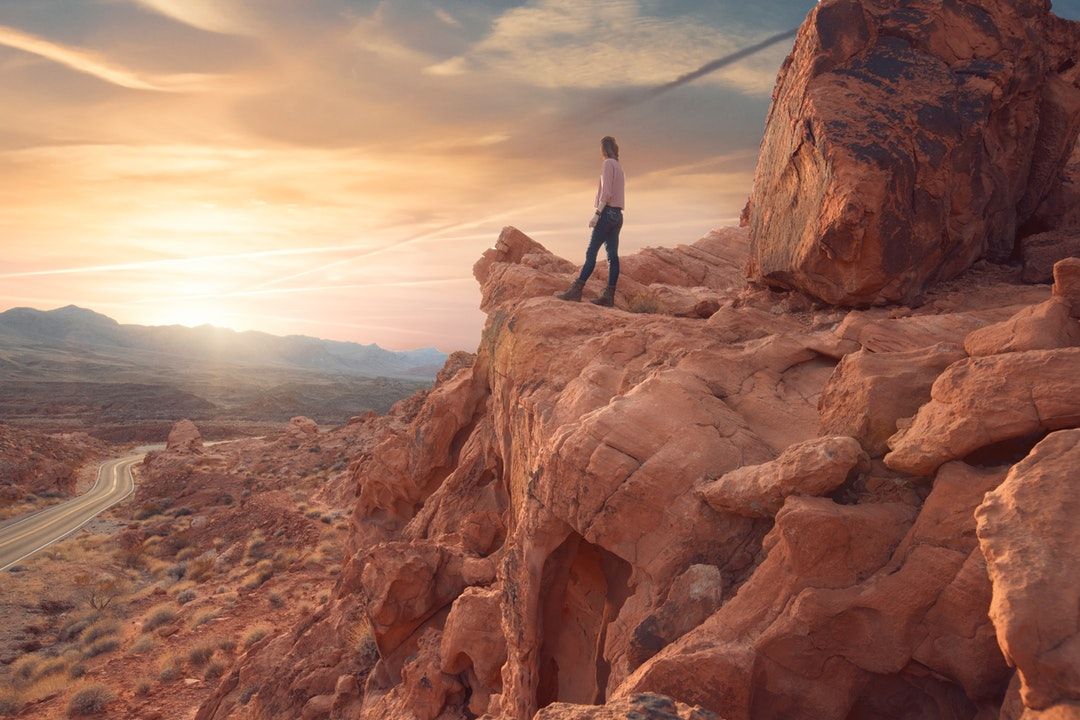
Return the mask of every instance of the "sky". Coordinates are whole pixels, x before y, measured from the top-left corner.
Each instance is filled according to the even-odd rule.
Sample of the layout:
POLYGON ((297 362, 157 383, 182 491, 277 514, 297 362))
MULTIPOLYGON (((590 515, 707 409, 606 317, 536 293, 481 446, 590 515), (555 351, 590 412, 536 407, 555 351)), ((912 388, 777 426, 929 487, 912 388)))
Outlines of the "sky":
MULTIPOLYGON (((0 0, 0 307, 82 305, 129 323, 219 326, 376 343, 391 348, 475 349, 483 322, 472 265, 505 225, 516 226, 562 256, 581 261, 600 167, 599 137, 616 135, 628 181, 622 252, 693 241, 714 227, 734 224, 746 198, 772 86, 790 40, 647 102, 609 114, 597 113, 619 99, 678 77, 718 57, 800 24, 815 0, 530 0, 524 3, 495 0, 0 0)), ((1080 15, 1080 0, 1056 3, 1061 14, 1080 15)))

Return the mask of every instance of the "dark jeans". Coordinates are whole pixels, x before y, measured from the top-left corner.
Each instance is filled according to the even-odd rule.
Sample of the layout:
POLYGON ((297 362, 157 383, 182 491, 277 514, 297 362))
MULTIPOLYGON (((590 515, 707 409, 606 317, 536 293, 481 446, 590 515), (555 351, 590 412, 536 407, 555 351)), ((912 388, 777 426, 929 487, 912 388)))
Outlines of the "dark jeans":
POLYGON ((598 253, 601 246, 605 246, 609 266, 607 286, 614 290, 618 279, 620 268, 618 253, 619 234, 623 223, 622 209, 605 205, 593 230, 586 254, 586 258, 578 279, 579 283, 584 283, 594 271, 598 253))

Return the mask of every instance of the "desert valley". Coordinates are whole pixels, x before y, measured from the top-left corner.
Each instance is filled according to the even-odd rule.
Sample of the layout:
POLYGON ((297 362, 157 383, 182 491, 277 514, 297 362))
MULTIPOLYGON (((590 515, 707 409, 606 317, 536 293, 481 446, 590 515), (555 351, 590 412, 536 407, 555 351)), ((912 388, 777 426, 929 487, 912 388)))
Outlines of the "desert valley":
POLYGON ((123 325, 82 307, 0 312, 0 717, 144 720, 796 720, 1066 720, 1080 717, 1080 22, 1060 19, 1043 0, 935 1, 823 0, 807 16, 777 80, 743 221, 673 247, 651 247, 623 257, 614 308, 594 306, 610 268, 601 263, 581 303, 557 299, 579 269, 519 228, 507 225, 472 267, 486 321, 476 352, 413 351, 217 329, 123 325), (17 549, 70 530, 70 534, 25 556, 17 549))

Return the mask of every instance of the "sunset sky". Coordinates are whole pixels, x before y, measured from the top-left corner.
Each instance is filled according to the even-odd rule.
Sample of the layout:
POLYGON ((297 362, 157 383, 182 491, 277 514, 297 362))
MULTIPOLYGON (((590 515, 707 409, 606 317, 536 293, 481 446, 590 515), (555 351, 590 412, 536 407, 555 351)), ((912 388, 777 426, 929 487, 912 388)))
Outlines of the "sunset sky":
MULTIPOLYGON (((694 240, 712 227, 734 223, 747 194, 772 84, 789 42, 651 101, 597 119, 598 108, 800 23, 814 0, 536 0, 512 3, 489 0, 367 2, 360 0, 0 0, 0 307, 83 305, 125 322, 202 324, 377 343, 390 348, 474 349, 483 320, 470 267, 506 223, 515 225, 560 254, 580 262, 600 164, 598 138, 607 133, 618 137, 628 179, 623 251, 694 240)), ((1060 14, 1080 17, 1080 0, 1055 4, 1060 14)))

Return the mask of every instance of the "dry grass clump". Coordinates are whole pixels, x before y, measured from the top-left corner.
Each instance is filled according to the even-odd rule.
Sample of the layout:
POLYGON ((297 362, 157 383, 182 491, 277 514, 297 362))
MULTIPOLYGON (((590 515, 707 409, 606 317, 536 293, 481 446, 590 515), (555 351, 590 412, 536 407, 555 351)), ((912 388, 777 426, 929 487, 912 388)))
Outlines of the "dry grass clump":
POLYGON ((143 654, 150 651, 155 647, 156 643, 153 637, 149 634, 145 634, 140 636, 130 648, 129 652, 133 654, 143 654))
POLYGON ((255 567, 250 575, 241 583, 240 587, 245 590, 251 591, 260 587, 274 575, 274 571, 272 563, 268 560, 261 560, 255 567))
POLYGON ((83 645, 91 644, 100 639, 117 635, 121 628, 120 623, 114 620, 101 620, 87 627, 81 635, 80 640, 83 645))
POLYGON ((164 656, 159 662, 159 666, 158 679, 164 683, 168 683, 177 680, 182 673, 182 660, 176 655, 171 654, 164 656))
POLYGON ((36 669, 35 678, 39 679, 53 675, 64 674, 68 669, 68 661, 61 658, 55 658, 45 662, 36 669))
POLYGON ((188 588, 176 594, 176 601, 181 604, 186 604, 197 598, 197 594, 194 589, 188 588))
POLYGON ((177 613, 175 609, 169 604, 162 604, 154 607, 149 610, 143 621, 142 628, 143 632, 149 632, 172 622, 176 619, 177 613))
POLYGON ((237 641, 231 638, 227 638, 219 641, 218 646, 219 649, 225 652, 231 653, 235 651, 238 645, 237 641))
POLYGON ((115 651, 119 646, 119 640, 107 637, 99 640, 85 647, 83 654, 85 658, 91 658, 96 657, 105 653, 115 651))
POLYGON ((109 688, 99 684, 92 684, 77 690, 70 699, 67 708, 69 717, 80 717, 98 714, 104 711, 107 705, 115 699, 115 695, 109 688))
POLYGON ((153 684, 151 679, 147 678, 142 678, 135 683, 134 690, 135 695, 139 697, 144 697, 149 694, 153 684))
POLYGON ((0 715, 15 715, 23 706, 23 702, 20 693, 13 688, 9 687, 0 687, 0 715))
POLYGON ((219 616, 219 611, 215 608, 209 608, 201 611, 195 615, 192 621, 192 628, 196 628, 201 626, 218 618, 219 616))
POLYGON ((10 671, 17 681, 28 681, 33 678, 42 659, 38 656, 33 654, 29 654, 23 656, 10 665, 10 671))
POLYGON ((187 657, 189 662, 196 667, 200 667, 208 663, 216 649, 215 645, 208 640, 190 647, 187 657))
POLYGON ((224 673, 225 669, 225 665, 217 660, 209 663, 204 671, 203 676, 204 679, 209 681, 219 679, 224 673))
POLYGON ((187 578, 200 584, 209 578, 215 566, 216 557, 213 552, 206 552, 189 560, 187 564, 187 578))
POLYGON ((243 646, 245 650, 249 648, 264 638, 269 634, 271 629, 267 626, 259 625, 248 630, 243 639, 243 646))

